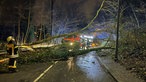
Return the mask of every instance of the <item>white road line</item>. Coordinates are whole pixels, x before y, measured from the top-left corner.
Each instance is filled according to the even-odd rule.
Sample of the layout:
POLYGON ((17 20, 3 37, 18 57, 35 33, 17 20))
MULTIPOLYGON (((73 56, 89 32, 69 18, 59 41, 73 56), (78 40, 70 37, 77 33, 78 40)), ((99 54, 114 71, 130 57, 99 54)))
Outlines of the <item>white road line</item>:
MULTIPOLYGON (((36 82, 44 75, 45 75, 46 72, 50 70, 53 66, 53 65, 50 66, 41 74, 32 82, 36 82)), ((55 64, 59 62, 57 61, 56 61, 55 64)))

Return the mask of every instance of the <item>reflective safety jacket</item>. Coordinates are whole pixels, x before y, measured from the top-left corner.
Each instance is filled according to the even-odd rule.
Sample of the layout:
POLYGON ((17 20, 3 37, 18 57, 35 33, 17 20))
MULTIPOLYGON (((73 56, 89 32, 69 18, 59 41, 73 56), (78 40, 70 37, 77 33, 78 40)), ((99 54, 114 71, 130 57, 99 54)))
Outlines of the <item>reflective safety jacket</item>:
POLYGON ((16 46, 16 44, 12 41, 10 41, 7 45, 7 53, 9 54, 9 58, 17 58, 18 56, 18 46, 16 46))

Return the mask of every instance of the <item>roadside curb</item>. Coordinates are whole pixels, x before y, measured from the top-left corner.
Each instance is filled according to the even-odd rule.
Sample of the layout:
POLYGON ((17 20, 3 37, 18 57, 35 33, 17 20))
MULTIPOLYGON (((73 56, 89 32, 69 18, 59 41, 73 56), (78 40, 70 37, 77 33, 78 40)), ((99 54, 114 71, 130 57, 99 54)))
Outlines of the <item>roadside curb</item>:
POLYGON ((118 80, 113 76, 109 70, 109 69, 106 65, 105 66, 101 60, 101 59, 98 55, 97 58, 100 64, 108 74, 110 74, 115 81, 118 82, 118 80))
POLYGON ((110 57, 111 56, 105 56, 101 57, 97 56, 97 58, 102 67, 106 70, 105 71, 109 73, 116 81, 117 82, 145 82, 145 81, 141 79, 136 77, 134 73, 131 73, 131 72, 127 70, 122 66, 118 63, 114 62, 110 57))

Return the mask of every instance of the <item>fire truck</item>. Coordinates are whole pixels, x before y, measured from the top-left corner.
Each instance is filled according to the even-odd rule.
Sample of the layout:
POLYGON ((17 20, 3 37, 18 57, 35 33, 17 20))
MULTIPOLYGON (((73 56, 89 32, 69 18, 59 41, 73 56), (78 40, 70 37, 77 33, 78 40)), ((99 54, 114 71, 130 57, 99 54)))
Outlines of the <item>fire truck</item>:
POLYGON ((63 43, 66 44, 69 49, 69 51, 78 50, 79 50, 81 45, 80 40, 81 39, 79 35, 72 35, 70 36, 64 37, 63 39, 63 43))

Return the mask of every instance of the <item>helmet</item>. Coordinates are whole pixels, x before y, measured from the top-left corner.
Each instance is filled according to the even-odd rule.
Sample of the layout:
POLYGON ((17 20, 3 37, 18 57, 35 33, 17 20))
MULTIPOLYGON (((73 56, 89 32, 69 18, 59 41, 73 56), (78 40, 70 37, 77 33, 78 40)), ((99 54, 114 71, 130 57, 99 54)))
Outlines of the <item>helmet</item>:
POLYGON ((10 37, 7 37, 7 42, 12 41, 10 40, 15 40, 12 36, 8 36, 10 37))

